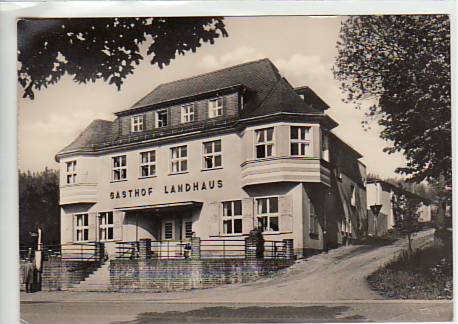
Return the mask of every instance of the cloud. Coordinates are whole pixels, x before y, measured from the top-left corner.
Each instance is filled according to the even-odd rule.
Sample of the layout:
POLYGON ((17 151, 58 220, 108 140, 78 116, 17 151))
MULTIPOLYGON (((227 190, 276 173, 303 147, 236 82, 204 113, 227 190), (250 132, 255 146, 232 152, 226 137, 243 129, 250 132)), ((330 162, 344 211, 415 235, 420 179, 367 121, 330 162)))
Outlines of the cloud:
POLYGON ((214 55, 207 55, 202 58, 201 62, 201 66, 209 70, 222 68, 234 65, 256 60, 261 59, 266 57, 263 53, 256 50, 247 46, 243 46, 238 48, 219 57, 215 57, 214 55))

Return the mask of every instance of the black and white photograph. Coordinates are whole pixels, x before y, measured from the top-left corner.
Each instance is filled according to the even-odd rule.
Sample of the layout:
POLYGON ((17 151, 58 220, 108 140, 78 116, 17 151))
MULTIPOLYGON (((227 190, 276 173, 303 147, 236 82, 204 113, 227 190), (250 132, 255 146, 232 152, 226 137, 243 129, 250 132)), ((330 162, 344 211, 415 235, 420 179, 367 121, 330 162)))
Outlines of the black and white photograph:
POLYGON ((98 17, 22 17, 17 19, 17 150, 19 222, 19 278, 21 323, 196 323, 453 322, 451 20, 449 13, 420 14, 340 15, 293 15, 98 17))

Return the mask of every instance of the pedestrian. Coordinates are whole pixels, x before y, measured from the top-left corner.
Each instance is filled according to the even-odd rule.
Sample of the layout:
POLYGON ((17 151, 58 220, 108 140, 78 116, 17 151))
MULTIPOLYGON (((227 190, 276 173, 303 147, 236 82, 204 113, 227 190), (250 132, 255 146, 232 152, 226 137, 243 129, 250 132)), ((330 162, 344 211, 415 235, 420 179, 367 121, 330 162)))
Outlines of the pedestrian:
POLYGON ((25 264, 24 269, 24 274, 23 281, 25 285, 25 289, 27 293, 33 292, 34 279, 34 275, 35 269, 34 262, 28 258, 25 264))

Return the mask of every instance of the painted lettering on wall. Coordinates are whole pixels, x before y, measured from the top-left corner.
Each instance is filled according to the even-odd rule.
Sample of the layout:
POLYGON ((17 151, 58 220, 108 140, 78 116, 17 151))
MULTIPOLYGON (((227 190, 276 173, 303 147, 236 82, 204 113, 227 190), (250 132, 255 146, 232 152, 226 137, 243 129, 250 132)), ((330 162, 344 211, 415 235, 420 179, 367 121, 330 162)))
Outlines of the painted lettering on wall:
MULTIPOLYGON (((216 189, 223 188, 223 180, 209 180, 207 181, 197 181, 189 183, 166 185, 164 187, 164 193, 166 194, 181 193, 195 191, 204 191, 216 189)), ((153 193, 153 188, 151 187, 145 188, 131 189, 119 191, 110 192, 110 199, 136 198, 138 197, 151 196, 153 193)))
POLYGON ((190 183, 179 184, 175 184, 168 186, 164 186, 164 193, 166 194, 186 192, 195 191, 202 191, 211 190, 217 188, 222 188, 223 186, 223 181, 221 180, 208 180, 210 181, 206 181, 200 182, 198 181, 190 183))

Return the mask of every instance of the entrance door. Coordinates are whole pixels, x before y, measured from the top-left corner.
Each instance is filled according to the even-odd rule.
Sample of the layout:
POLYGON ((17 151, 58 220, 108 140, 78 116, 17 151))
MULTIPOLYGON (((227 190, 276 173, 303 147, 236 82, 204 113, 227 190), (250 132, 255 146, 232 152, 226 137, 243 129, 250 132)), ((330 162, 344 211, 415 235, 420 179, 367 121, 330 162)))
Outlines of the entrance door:
POLYGON ((161 225, 162 231, 162 236, 161 234, 162 240, 174 240, 176 239, 175 230, 175 223, 174 219, 166 219, 162 220, 162 227, 161 225))

